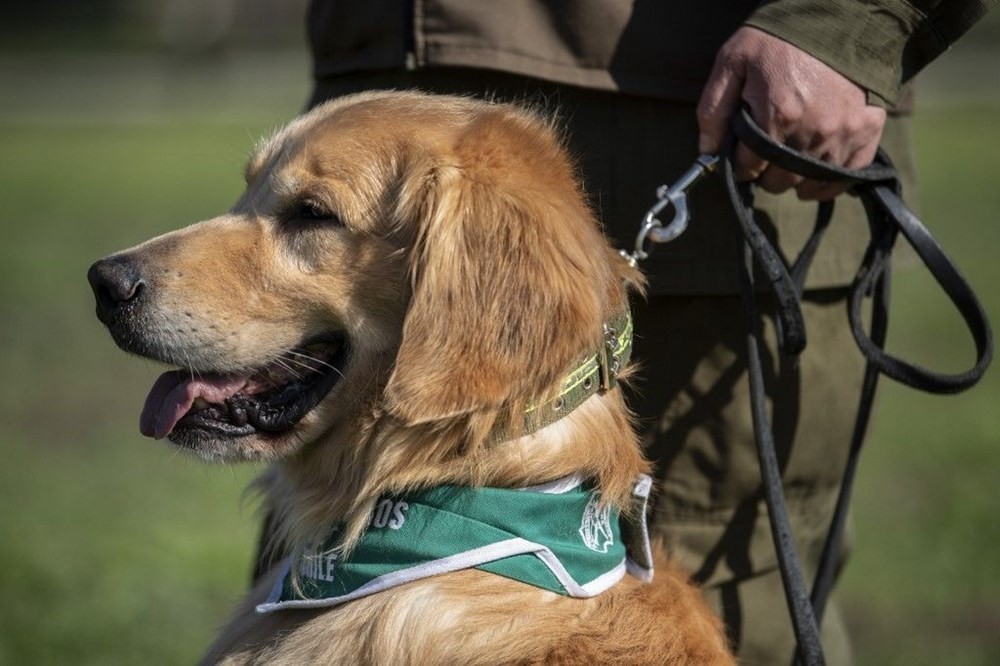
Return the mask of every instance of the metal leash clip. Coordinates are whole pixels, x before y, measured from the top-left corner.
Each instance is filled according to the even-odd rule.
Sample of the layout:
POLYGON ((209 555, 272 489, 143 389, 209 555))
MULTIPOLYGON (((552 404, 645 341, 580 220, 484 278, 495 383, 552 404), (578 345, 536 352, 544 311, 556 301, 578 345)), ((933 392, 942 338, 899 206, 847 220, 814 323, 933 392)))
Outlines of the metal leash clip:
POLYGON ((621 249, 620 254, 635 268, 639 261, 648 258, 647 242, 664 243, 674 240, 686 230, 690 218, 687 203, 687 191, 704 177, 714 171, 719 161, 719 156, 704 154, 698 157, 693 165, 672 185, 661 185, 656 192, 658 200, 646 214, 636 239, 633 252, 629 253, 621 249), (665 226, 658 217, 669 205, 674 211, 673 219, 665 226))

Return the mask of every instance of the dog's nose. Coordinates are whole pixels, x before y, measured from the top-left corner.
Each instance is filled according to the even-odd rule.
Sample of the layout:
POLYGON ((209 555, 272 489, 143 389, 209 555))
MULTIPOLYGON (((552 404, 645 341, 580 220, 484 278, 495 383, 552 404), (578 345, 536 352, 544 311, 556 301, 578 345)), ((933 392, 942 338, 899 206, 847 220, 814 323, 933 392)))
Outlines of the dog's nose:
POLYGON ((126 306, 134 304, 139 298, 145 285, 138 267, 131 261, 123 257, 110 257, 97 262, 90 267, 87 276, 95 295, 97 316, 104 324, 109 324, 112 318, 126 306))

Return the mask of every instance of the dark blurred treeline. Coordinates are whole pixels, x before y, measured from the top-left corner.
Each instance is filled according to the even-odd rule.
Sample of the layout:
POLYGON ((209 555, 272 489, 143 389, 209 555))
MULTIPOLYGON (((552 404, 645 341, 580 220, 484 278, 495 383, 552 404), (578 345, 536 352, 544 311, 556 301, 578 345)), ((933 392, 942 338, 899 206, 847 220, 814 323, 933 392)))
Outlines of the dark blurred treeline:
POLYGON ((34 0, 27 2, 4 0, 0 5, 0 51, 73 50, 163 50, 192 53, 208 52, 230 48, 267 48, 302 45, 304 41, 304 19, 307 0, 34 0))

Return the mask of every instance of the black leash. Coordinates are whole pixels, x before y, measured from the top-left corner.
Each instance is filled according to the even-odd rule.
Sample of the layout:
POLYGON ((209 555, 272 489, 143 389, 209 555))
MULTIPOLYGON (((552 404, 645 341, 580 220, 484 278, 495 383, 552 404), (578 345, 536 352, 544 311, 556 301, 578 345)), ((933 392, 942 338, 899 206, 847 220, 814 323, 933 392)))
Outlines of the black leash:
POLYGON ((956 393, 971 387, 981 378, 992 359, 993 340, 986 314, 970 286, 924 226, 902 202, 899 178, 888 156, 880 151, 872 165, 855 171, 829 165, 778 143, 761 130, 744 108, 734 120, 732 133, 720 158, 704 156, 675 185, 658 189, 659 202, 646 216, 633 253, 624 255, 633 263, 648 256, 646 243, 675 238, 687 225, 686 191, 719 163, 744 241, 739 267, 742 299, 747 329, 748 367, 753 423, 764 492, 781 576, 798 646, 798 659, 807 666, 825 664, 818 628, 840 564, 839 555, 860 451, 871 413, 878 377, 883 374, 914 388, 933 393, 956 393), (835 209, 832 201, 819 204, 814 230, 790 270, 757 224, 753 214, 753 187, 735 180, 734 157, 737 140, 771 163, 810 179, 850 184, 850 193, 860 198, 867 214, 871 239, 851 289, 848 314, 853 335, 867 363, 845 473, 810 595, 796 550, 785 503, 781 475, 767 412, 760 349, 760 318, 757 305, 754 263, 760 269, 777 304, 778 343, 783 353, 797 356, 806 346, 806 333, 800 302, 808 268, 835 209), (900 233, 916 252, 964 320, 975 342, 977 359, 965 373, 941 374, 891 355, 884 350, 887 331, 892 249, 900 233), (869 296, 872 301, 871 331, 864 330, 861 307, 869 296), (664 227, 656 217, 668 206, 674 207, 675 219, 664 227))

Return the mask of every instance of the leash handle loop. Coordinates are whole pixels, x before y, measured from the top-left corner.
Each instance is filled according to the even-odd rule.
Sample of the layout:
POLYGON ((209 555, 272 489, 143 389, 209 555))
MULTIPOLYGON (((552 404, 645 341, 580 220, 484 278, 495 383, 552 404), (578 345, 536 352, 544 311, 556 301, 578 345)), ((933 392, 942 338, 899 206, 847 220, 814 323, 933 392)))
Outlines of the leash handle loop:
POLYGON ((993 354, 993 338, 987 316, 981 304, 966 280, 927 229, 903 203, 896 191, 883 184, 870 186, 862 195, 879 208, 912 247, 963 319, 973 339, 976 350, 976 360, 970 369, 952 374, 937 372, 887 353, 865 333, 861 314, 862 304, 883 272, 887 270, 889 255, 886 250, 870 249, 852 288, 849 312, 852 332, 863 354, 883 374, 910 387, 936 394, 952 394, 962 392, 977 383, 991 363, 993 354))
MULTIPOLYGON (((992 360, 993 340, 987 316, 971 287, 927 229, 905 205, 900 196, 901 188, 896 171, 887 155, 881 149, 872 164, 861 169, 853 170, 828 164, 779 143, 763 131, 744 106, 734 119, 732 133, 745 145, 760 156, 786 170, 811 179, 851 184, 853 194, 860 197, 866 208, 872 228, 872 239, 861 268, 852 286, 849 314, 853 334, 863 354, 885 375, 908 386, 933 393, 957 393, 973 386, 982 376, 992 360), (861 304, 879 276, 887 270, 896 231, 900 232, 916 252, 965 322, 976 346, 976 361, 967 371, 952 374, 940 373, 888 354, 865 334, 861 316, 861 304)), ((796 262, 796 285, 801 293, 805 269, 796 262)), ((784 299, 778 293, 780 312, 784 309, 784 299)), ((820 206, 820 218, 831 214, 820 206)))

